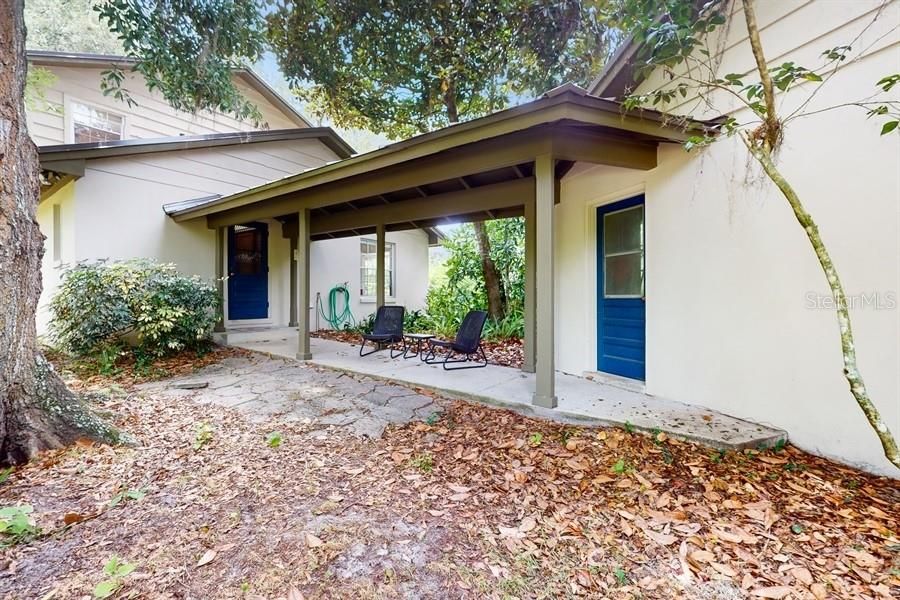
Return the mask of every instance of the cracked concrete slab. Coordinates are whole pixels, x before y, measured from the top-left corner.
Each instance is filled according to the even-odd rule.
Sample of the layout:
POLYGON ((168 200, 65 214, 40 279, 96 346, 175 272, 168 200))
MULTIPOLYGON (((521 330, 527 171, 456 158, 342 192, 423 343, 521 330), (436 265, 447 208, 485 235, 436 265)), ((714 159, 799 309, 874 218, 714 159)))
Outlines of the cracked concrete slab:
MULTIPOLYGON (((788 438, 786 432, 702 407, 647 394, 638 386, 599 381, 557 372, 556 383, 558 406, 555 410, 533 406, 534 376, 515 369, 491 365, 486 368, 460 372, 445 371, 439 367, 427 365, 418 360, 391 359, 386 351, 360 358, 357 346, 314 337, 311 341, 312 363, 351 372, 370 387, 361 393, 385 408, 393 421, 395 402, 376 387, 378 381, 395 382, 432 390, 447 396, 467 399, 506 408, 532 416, 585 425, 627 425, 646 432, 658 431, 721 449, 734 449, 770 446, 788 438)), ((245 348, 272 355, 294 358, 298 341, 294 338, 239 344, 245 348)))
POLYGON ((322 432, 330 428, 344 429, 356 435, 380 438, 388 424, 401 424, 416 420, 424 420, 443 409, 431 398, 406 387, 368 376, 356 376, 295 361, 260 354, 247 358, 232 358, 204 368, 190 375, 141 385, 140 389, 156 394, 193 398, 196 402, 213 403, 234 408, 248 415, 251 420, 260 421, 276 416, 292 420, 308 420, 322 432))

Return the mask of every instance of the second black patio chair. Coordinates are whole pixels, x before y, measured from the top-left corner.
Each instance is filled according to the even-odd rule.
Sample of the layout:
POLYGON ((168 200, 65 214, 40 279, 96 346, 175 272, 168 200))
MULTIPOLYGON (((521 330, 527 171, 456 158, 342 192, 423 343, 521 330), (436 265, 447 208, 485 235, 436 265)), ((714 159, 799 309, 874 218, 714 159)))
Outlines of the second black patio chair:
POLYGON ((405 353, 406 349, 403 333, 403 325, 405 309, 403 306, 382 306, 377 310, 372 332, 371 334, 362 334, 363 340, 360 346, 360 356, 366 356, 380 350, 382 346, 401 343, 405 345, 395 356, 393 347, 390 348, 390 355, 392 359, 405 353), (366 341, 374 343, 374 349, 364 353, 366 341))
POLYGON ((486 367, 488 362, 481 343, 482 333, 488 316, 486 311, 470 311, 465 317, 457 333, 455 340, 449 341, 431 340, 428 353, 424 359, 427 364, 443 364, 444 370, 455 370, 486 367), (445 349, 446 353, 442 360, 434 353, 437 348, 445 349), (464 366, 448 366, 456 363, 475 363, 464 366), (453 358, 457 356, 462 356, 462 358, 453 358))

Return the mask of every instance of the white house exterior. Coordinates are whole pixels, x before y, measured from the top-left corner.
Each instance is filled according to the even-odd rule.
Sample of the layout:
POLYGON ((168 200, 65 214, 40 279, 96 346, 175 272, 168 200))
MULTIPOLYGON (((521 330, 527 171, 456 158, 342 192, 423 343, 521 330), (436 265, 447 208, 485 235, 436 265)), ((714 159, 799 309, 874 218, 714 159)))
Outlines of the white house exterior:
MULTIPOLYGON (((179 225, 167 216, 164 207, 203 198, 230 194, 350 156, 352 149, 329 128, 314 128, 251 72, 237 72, 236 84, 256 104, 270 128, 262 132, 222 114, 203 113, 192 115, 172 110, 158 94, 149 92, 138 77, 127 85, 138 106, 131 108, 99 93, 100 73, 116 58, 37 52, 29 54, 31 64, 51 71, 55 77, 45 94, 45 102, 28 113, 29 129, 40 150, 42 164, 59 170, 57 183, 43 192, 37 218, 47 241, 43 264, 43 291, 38 317, 39 333, 47 332, 48 316, 46 305, 58 285, 62 265, 99 259, 150 258, 176 264, 180 271, 210 279, 216 277, 216 233, 201 224, 179 225)), ((266 238, 265 264, 258 266, 265 288, 253 290, 254 311, 242 314, 228 300, 242 283, 230 278, 224 285, 226 328, 291 325, 292 317, 287 301, 291 250, 280 221, 268 218, 258 224, 266 238)), ((317 293, 325 297, 335 284, 349 282, 353 315, 359 320, 374 311, 374 300, 366 296, 361 285, 364 241, 358 236, 314 243, 315 271, 309 306, 314 307, 317 293)), ((389 247, 396 274, 392 301, 421 309, 428 286, 428 232, 414 231, 392 234, 389 247)), ((233 250, 227 248, 222 260, 228 262, 233 250)))
MULTIPOLYGON (((676 146, 660 146, 657 168, 643 172, 604 166, 587 167, 572 172, 562 181, 561 202, 557 208, 558 296, 558 368, 575 373, 597 370, 597 207, 641 194, 645 197, 646 391, 651 394, 673 398, 783 428, 799 448, 897 477, 843 379, 839 334, 828 285, 804 233, 783 197, 761 172, 737 138, 720 140, 703 152, 691 154, 676 146)), ((859 365, 872 398, 896 437, 900 432, 900 135, 879 136, 881 123, 856 107, 796 119, 788 128, 778 164, 817 221, 850 299, 859 365)), ((875 93, 877 80, 900 69, 900 3, 875 1, 762 0, 755 3, 764 48, 770 65, 790 61, 811 67, 821 64, 824 50, 849 43, 854 58, 823 86, 807 83, 778 101, 784 115, 819 88, 806 112, 861 99, 875 93)), ((729 24, 719 30, 709 46, 720 51, 719 73, 753 74, 754 65, 740 3, 735 3, 729 24)), ((735 109, 731 98, 715 97, 709 112, 689 97, 673 109, 704 118, 735 109)), ((591 92, 603 96, 621 96, 632 82, 614 77, 618 64, 597 81, 591 92)), ((637 86, 637 93, 658 88, 663 82, 657 73, 637 86)), ((748 119, 747 111, 734 113, 738 120, 748 119)))
MULTIPOLYGON (((688 153, 681 143, 691 134, 668 126, 665 116, 650 110, 626 113, 616 101, 630 86, 627 51, 621 54, 588 92, 566 85, 524 105, 423 135, 293 177, 173 212, 173 219, 188 227, 200 222, 220 230, 249 217, 281 216, 298 228, 301 242, 326 232, 387 231, 420 227, 446 219, 469 220, 524 215, 526 223, 526 329, 524 370, 535 372, 534 404, 548 408, 557 407, 555 372, 588 373, 660 396, 783 428, 798 447, 869 470, 897 476, 843 379, 839 335, 827 284, 805 235, 775 187, 762 176, 737 139, 723 138, 702 152, 688 153)), ((900 434, 900 137, 879 135, 881 124, 856 109, 816 113, 791 123, 778 161, 816 219, 855 306, 852 311, 860 367, 873 399, 895 436, 900 434)), ((808 112, 875 94, 877 80, 900 69, 900 2, 757 1, 763 43, 770 63, 789 61, 816 66, 824 49, 853 44, 854 56, 812 99, 808 112)), ((721 73, 753 73, 753 64, 740 9, 734 12, 711 45, 718 50, 721 73)), ((725 115, 736 108, 723 98, 709 97, 711 109, 700 111, 690 97, 673 109, 703 119, 725 115)), ((778 100, 787 113, 816 88, 810 82, 778 100)), ((300 291, 315 271, 302 251, 296 272, 300 291)), ((300 322, 297 356, 309 358, 308 324, 300 322)), ((700 130, 710 123, 692 121, 688 126, 700 130)), ((659 85, 656 74, 642 87, 659 85)))

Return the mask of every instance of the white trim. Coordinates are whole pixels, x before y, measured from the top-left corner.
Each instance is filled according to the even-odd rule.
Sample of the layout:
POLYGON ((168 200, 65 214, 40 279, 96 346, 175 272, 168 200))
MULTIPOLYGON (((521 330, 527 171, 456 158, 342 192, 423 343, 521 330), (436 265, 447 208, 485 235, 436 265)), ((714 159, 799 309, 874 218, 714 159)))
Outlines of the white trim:
MULTIPOLYGON (((596 209, 601 206, 624 200, 641 194, 645 194, 645 228, 646 226, 646 182, 631 186, 588 200, 585 204, 584 222, 585 226, 586 255, 585 268, 585 280, 588 284, 585 306, 585 320, 587 335, 583 336, 585 346, 583 351, 594 371, 598 365, 597 346, 597 313, 598 299, 597 290, 598 286, 597 271, 597 226, 596 209)), ((645 294, 646 290, 646 248, 645 250, 645 294)), ((648 371, 645 375, 645 384, 649 373, 648 371)))
POLYGON ((74 143, 74 130, 73 111, 71 105, 73 102, 98 109, 119 116, 122 120, 122 127, 121 140, 128 139, 128 129, 129 121, 128 114, 114 108, 110 108, 106 105, 84 100, 76 96, 64 92, 63 97, 64 139, 66 144, 70 144, 74 143))

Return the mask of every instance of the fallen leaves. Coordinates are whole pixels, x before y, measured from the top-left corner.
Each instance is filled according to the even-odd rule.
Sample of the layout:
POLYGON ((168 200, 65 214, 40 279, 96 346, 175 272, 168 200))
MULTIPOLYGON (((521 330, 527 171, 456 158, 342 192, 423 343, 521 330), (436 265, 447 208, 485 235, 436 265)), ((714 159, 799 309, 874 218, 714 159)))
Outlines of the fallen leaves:
POLYGON ((669 599, 706 585, 722 586, 736 597, 771 599, 900 598, 900 487, 896 481, 874 477, 796 451, 719 453, 665 436, 558 425, 468 403, 441 400, 447 411, 439 421, 389 428, 380 440, 359 440, 320 423, 250 422, 234 411, 179 399, 146 398, 111 401, 106 405, 141 443, 133 449, 80 445, 22 468, 0 490, 2 504, 32 503, 42 524, 68 524, 59 535, 3 551, 0 597, 10 588, 16 597, 80 598, 96 581, 97 566, 113 551, 141 561, 141 575, 129 583, 138 597, 236 597, 241 580, 252 585, 243 597, 276 600, 328 597, 589 597, 669 599), (182 452, 196 422, 215 425, 217 440, 201 453, 182 452), (99 513, 116 490, 147 488, 146 498, 99 513), (259 440, 276 428, 291 442, 274 453, 259 440), (412 457, 431 456, 434 469, 415 468, 412 457))
POLYGON ((212 562, 216 557, 218 553, 214 550, 211 549, 206 551, 198 561, 195 567, 201 567, 212 562))

